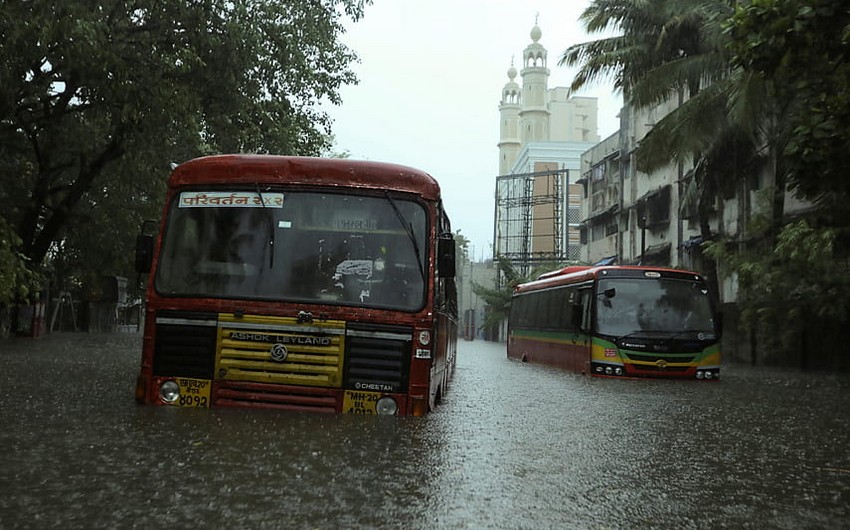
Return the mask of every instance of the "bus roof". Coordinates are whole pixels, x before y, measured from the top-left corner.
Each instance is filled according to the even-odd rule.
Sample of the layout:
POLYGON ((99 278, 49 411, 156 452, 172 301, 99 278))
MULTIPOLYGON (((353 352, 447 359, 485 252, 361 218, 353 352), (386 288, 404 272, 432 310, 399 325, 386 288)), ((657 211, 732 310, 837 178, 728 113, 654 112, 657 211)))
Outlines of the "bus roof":
POLYGON ((273 155, 232 154, 201 157, 183 163, 176 167, 169 178, 169 187, 209 184, 287 184, 376 189, 416 193, 426 199, 437 200, 440 195, 439 185, 433 177, 423 171, 406 166, 389 163, 333 158, 298 157, 273 155))
POLYGON ((645 272, 657 272, 664 276, 681 278, 690 277, 701 281, 702 277, 699 273, 689 271, 662 267, 642 266, 569 266, 562 269, 541 274, 536 280, 517 285, 514 289, 514 295, 551 287, 594 280, 602 275, 608 275, 621 277, 636 276, 645 272))

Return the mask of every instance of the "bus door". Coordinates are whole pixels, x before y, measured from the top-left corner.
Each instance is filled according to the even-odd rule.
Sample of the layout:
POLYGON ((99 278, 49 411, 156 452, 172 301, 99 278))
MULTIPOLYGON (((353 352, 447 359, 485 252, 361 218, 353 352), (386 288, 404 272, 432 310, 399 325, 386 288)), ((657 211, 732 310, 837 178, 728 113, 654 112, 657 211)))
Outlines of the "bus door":
POLYGON ((593 291, 592 284, 588 284, 579 288, 576 294, 576 298, 573 308, 573 316, 576 326, 576 337, 575 344, 577 349, 581 352, 580 359, 580 366, 575 366, 574 369, 579 372, 586 374, 591 374, 591 351, 592 295, 593 291))

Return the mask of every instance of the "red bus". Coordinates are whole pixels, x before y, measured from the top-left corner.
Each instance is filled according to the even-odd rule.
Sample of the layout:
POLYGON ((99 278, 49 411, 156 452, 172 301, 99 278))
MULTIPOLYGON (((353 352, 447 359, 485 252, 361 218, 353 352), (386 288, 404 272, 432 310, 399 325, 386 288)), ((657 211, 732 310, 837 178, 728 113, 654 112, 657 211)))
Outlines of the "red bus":
POLYGON ((224 406, 341 413, 425 415, 445 393, 455 365, 457 322, 454 240, 437 181, 422 171, 398 165, 342 159, 249 155, 223 155, 194 159, 175 168, 169 179, 166 201, 158 235, 140 234, 137 243, 136 267, 149 274, 141 365, 135 396, 140 403, 190 407, 224 406))
POLYGON ((513 294, 509 319, 507 354, 509 358, 546 364, 601 377, 650 377, 718 380, 720 376, 720 320, 703 277, 697 273, 663 268, 627 266, 605 266, 595 267, 573 266, 541 275, 537 280, 517 286, 513 294))

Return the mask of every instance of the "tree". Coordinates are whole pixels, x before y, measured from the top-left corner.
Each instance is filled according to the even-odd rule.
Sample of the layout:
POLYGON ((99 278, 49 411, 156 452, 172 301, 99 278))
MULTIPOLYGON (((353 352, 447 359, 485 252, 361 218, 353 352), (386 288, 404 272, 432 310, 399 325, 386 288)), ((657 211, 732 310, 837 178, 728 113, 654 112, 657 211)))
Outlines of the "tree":
MULTIPOLYGON (((321 2, 277 2, 270 0, 163 2, 151 0, 97 2, 36 0, 29 2, 4 2, 0 8, 0 213, 17 233, 16 248, 35 269, 52 253, 62 252, 81 262, 103 255, 127 256, 127 229, 159 211, 168 164, 212 152, 267 152, 285 154, 316 154, 325 148, 331 122, 316 106, 321 99, 339 103, 339 87, 357 80, 348 67, 356 56, 336 39, 343 30, 341 16, 359 19, 370 0, 328 0, 321 2), (91 236, 109 233, 109 238, 91 236)), ((112 267, 116 263, 97 263, 97 267, 112 267)))
MULTIPOLYGON (((709 223, 711 212, 717 208, 722 218, 723 197, 739 192, 747 197, 746 179, 765 165, 762 153, 766 145, 772 155, 774 227, 781 225, 785 190, 785 172, 777 153, 785 138, 781 115, 762 80, 733 65, 730 61, 726 24, 735 12, 733 2, 720 0, 666 0, 655 2, 635 0, 595 0, 583 15, 588 31, 619 30, 623 34, 571 47, 563 55, 561 64, 582 64, 573 86, 573 90, 604 74, 614 76, 627 104, 636 108, 648 108, 673 99, 679 106, 661 119, 637 145, 634 153, 638 170, 650 173, 668 164, 678 164, 683 173, 682 207, 696 216, 703 240, 707 242, 719 236, 709 223)), ((717 293, 716 264, 707 253, 704 272, 717 293)))
POLYGON ((20 244, 19 240, 13 229, 0 217, 0 308, 10 305, 16 299, 27 299, 34 290, 37 279, 28 266, 26 257, 16 250, 20 244))
MULTIPOLYGON (((712 243, 707 250, 736 274, 739 290, 738 296, 742 328, 757 336, 760 354, 768 363, 784 358, 797 359, 803 368, 813 361, 821 362, 831 358, 835 366, 849 366, 840 353, 831 350, 841 350, 848 337, 846 323, 850 313, 850 281, 847 274, 847 260, 835 259, 841 245, 847 246, 848 230, 830 226, 815 218, 793 220, 782 227, 775 239, 757 238, 757 243, 742 250, 732 250, 721 242, 712 243), (775 245, 769 246, 767 241, 775 241, 775 245), (825 345, 830 340, 832 347, 825 345)), ((756 235, 772 229, 770 218, 757 215, 752 224, 756 235)))
POLYGON ((781 117, 787 125, 788 139, 781 154, 787 164, 789 184, 801 197, 819 202, 834 213, 833 220, 846 219, 850 207, 845 200, 850 190, 846 169, 850 163, 850 135, 846 125, 850 119, 850 94, 846 91, 850 83, 850 5, 830 0, 755 0, 738 6, 728 26, 732 64, 771 85, 776 99, 785 111, 781 117))
POLYGON ((462 234, 460 228, 453 233, 456 250, 456 256, 457 270, 460 271, 464 270, 465 265, 470 261, 469 250, 469 245, 470 241, 462 234))
MULTIPOLYGON (((559 64, 581 66, 570 88, 577 90, 603 76, 613 77, 615 89, 623 91, 626 104, 639 109, 648 108, 673 100, 679 106, 660 120, 635 149, 640 171, 651 172, 669 163, 690 161, 712 151, 719 144, 728 145, 729 138, 721 138, 730 129, 742 124, 743 114, 733 114, 727 111, 732 97, 740 91, 744 82, 729 65, 724 24, 734 12, 730 2, 715 0, 666 0, 651 2, 640 0, 594 0, 581 16, 588 32, 616 31, 620 34, 572 46, 564 52, 559 64)), ((748 128, 756 127, 758 119, 745 122, 748 128)))
POLYGON ((732 253, 722 240, 710 246, 709 251, 728 264, 729 272, 737 274, 743 325, 750 330, 772 330, 763 340, 776 340, 773 351, 800 351, 803 366, 807 361, 807 327, 829 336, 846 337, 843 333, 849 312, 850 286, 846 280, 850 234, 850 208, 846 168, 850 162, 850 135, 845 127, 850 115, 850 95, 846 92, 850 81, 850 6, 827 0, 756 0, 738 5, 733 16, 725 23, 731 64, 744 75, 763 85, 774 111, 777 135, 768 139, 772 158, 786 176, 788 188, 817 207, 803 219, 783 218, 774 201, 773 219, 769 222, 758 216, 753 220, 750 244, 732 253))

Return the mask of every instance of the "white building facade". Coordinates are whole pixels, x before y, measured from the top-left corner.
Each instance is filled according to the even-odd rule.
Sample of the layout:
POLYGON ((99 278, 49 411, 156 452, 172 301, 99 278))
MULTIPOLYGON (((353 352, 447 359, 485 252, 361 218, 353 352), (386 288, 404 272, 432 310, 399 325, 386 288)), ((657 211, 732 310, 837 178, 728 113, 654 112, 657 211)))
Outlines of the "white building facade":
POLYGON ((523 52, 523 66, 520 72, 521 84, 517 83, 517 70, 512 64, 508 71, 509 82, 503 87, 500 105, 499 173, 496 180, 496 209, 494 217, 494 254, 507 258, 525 273, 536 264, 580 259, 579 223, 581 218, 582 191, 577 182, 581 175, 581 154, 599 141, 597 122, 597 99, 587 97, 570 97, 567 87, 548 88, 547 50, 540 42, 543 33, 536 24, 529 33, 532 41, 523 52))

